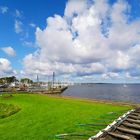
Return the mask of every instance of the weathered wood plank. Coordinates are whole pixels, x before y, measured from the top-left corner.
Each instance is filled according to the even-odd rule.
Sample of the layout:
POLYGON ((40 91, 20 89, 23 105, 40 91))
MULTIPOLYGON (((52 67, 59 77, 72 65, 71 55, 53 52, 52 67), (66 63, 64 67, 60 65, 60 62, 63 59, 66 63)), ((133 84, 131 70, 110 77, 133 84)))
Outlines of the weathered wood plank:
POLYGON ((140 117, 132 115, 129 115, 128 118, 137 119, 135 120, 140 120, 140 117))
POLYGON ((131 114, 136 116, 140 116, 140 113, 134 113, 132 112, 131 114))
POLYGON ((124 135, 113 132, 108 132, 109 135, 120 139, 127 140, 137 140, 135 138, 124 135))
POLYGON ((140 131, 136 130, 129 129, 127 128, 117 127, 117 131, 118 130, 122 132, 124 132, 135 135, 140 135, 140 131))
POLYGON ((138 120, 131 119, 127 118, 126 120, 132 123, 135 123, 140 124, 140 121, 138 120))
POLYGON ((140 125, 138 125, 127 123, 123 123, 123 125, 131 128, 140 129, 140 125))
POLYGON ((136 111, 133 113, 140 113, 140 111, 136 111))

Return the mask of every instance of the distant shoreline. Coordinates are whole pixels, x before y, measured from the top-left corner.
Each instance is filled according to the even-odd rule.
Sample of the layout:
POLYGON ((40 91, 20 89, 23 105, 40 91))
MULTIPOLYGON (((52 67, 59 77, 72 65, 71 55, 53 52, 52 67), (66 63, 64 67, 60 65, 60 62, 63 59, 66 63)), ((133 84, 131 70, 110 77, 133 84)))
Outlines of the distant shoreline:
POLYGON ((91 98, 93 99, 86 98, 82 98, 70 96, 61 96, 64 98, 69 99, 73 99, 84 100, 90 102, 104 103, 108 104, 119 105, 133 106, 135 107, 140 106, 140 104, 131 102, 125 102, 121 101, 123 102, 119 101, 109 100, 95 99, 91 98))
POLYGON ((26 92, 20 92, 22 93, 18 92, 20 93, 16 92, 6 92, 3 94, 10 94, 8 93, 15 94, 37 94, 50 97, 55 98, 53 97, 58 98, 62 99, 62 98, 67 100, 71 99, 78 100, 84 102, 92 103, 92 102, 96 103, 94 102, 106 104, 116 105, 123 106, 121 105, 125 106, 140 107, 140 103, 128 102, 122 101, 108 100, 99 99, 91 98, 85 98, 73 96, 66 96, 62 94, 64 93, 60 94, 48 94, 33 92, 34 93, 26 92))
POLYGON ((74 83, 74 85, 70 85, 70 86, 79 85, 88 85, 101 84, 111 84, 124 85, 124 84, 129 85, 140 85, 140 83, 74 83))
POLYGON ((95 104, 95 102, 100 103, 109 104, 123 106, 121 105, 130 106, 136 107, 140 106, 140 104, 136 103, 128 102, 115 101, 111 100, 105 100, 95 99, 91 98, 93 99, 86 98, 82 98, 74 96, 67 96, 59 95, 61 96, 56 95, 44 94, 40 94, 43 95, 51 97, 59 98, 68 99, 69 100, 70 99, 74 99, 79 100, 83 102, 89 102, 87 103, 92 102, 90 103, 94 102, 95 104))

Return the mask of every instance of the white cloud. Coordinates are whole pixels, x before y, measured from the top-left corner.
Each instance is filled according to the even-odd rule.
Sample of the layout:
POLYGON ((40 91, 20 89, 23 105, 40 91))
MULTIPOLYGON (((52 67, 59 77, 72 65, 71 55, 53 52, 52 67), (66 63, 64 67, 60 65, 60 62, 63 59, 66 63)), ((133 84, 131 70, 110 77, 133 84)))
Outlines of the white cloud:
POLYGON ((4 14, 8 12, 8 7, 4 6, 0 6, 0 13, 4 14))
POLYGON ((41 29, 37 26, 36 33, 36 42, 38 46, 37 51, 33 53, 26 56, 23 61, 25 72, 29 74, 39 73, 43 75, 50 75, 54 71, 60 74, 66 74, 86 76, 94 75, 100 75, 104 77, 111 77, 120 78, 122 70, 132 75, 132 69, 139 68, 139 62, 140 58, 139 54, 140 48, 140 30, 139 26, 140 24, 140 20, 129 20, 130 17, 131 7, 127 2, 123 0, 119 0, 112 5, 109 4, 107 0, 96 0, 92 3, 89 3, 89 1, 82 1, 72 0, 67 3, 65 10, 64 16, 54 15, 54 17, 49 17, 47 20, 47 25, 45 29, 41 29))
POLYGON ((8 55, 11 56, 15 56, 16 54, 15 50, 10 46, 8 47, 3 47, 2 50, 3 51, 8 55))
POLYGON ((28 24, 31 26, 29 27, 35 28, 37 26, 33 23, 28 24))
POLYGON ((68 1, 67 4, 66 8, 65 9, 65 16, 70 17, 74 15, 75 14, 80 14, 84 11, 86 10, 87 6, 86 1, 80 0, 76 1, 78 0, 70 0, 72 1, 68 1))
POLYGON ((15 12, 16 19, 17 18, 22 18, 22 12, 16 9, 15 12))
POLYGON ((20 33, 23 32, 22 25, 23 27, 23 23, 21 21, 17 20, 15 20, 15 26, 14 24, 15 30, 16 33, 20 33))
POLYGON ((108 78, 116 79, 120 78, 120 75, 118 73, 112 72, 109 72, 102 74, 103 79, 110 79, 108 78))
POLYGON ((34 42, 28 41, 23 41, 23 45, 29 47, 36 47, 36 44, 32 43, 34 42))
POLYGON ((4 58, 0 58, 0 74, 1 76, 8 75, 12 74, 13 72, 13 68, 12 70, 11 64, 9 60, 4 58))
POLYGON ((124 71, 132 67, 133 65, 132 66, 130 55, 126 52, 121 51, 119 50, 115 50, 110 56, 110 58, 106 60, 107 66, 107 67, 113 71, 124 71))

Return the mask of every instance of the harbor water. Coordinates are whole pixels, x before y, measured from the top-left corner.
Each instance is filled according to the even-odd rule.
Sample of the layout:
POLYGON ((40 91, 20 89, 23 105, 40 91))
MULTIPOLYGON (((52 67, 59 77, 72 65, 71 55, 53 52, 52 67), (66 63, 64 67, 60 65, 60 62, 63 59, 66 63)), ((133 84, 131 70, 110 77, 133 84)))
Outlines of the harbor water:
POLYGON ((79 85, 69 86, 68 89, 63 92, 62 96, 67 96, 76 97, 92 99, 106 100, 121 101, 125 102, 140 103, 140 84, 129 84, 125 85, 121 84, 90 84, 88 85, 79 85))

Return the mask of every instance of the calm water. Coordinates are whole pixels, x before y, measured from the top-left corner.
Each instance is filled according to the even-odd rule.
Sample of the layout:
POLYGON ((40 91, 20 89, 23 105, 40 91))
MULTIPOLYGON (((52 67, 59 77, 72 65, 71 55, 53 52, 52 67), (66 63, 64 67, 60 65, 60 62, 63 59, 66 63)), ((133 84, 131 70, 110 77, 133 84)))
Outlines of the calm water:
POLYGON ((129 84, 125 86, 121 84, 95 84, 91 85, 80 85, 70 86, 67 90, 63 92, 63 95, 68 96, 78 97, 94 99, 110 100, 119 101, 132 102, 136 103, 140 103, 140 84, 129 84))

